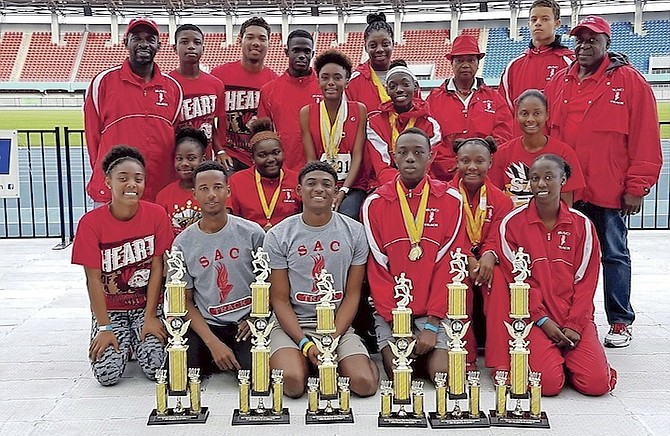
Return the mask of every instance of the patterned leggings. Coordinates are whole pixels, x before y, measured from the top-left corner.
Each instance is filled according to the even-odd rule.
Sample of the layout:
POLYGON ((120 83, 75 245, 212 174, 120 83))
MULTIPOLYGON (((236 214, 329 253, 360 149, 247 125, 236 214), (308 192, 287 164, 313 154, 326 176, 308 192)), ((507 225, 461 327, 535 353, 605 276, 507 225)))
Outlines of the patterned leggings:
MULTIPOLYGON (((155 380, 155 372, 162 367, 165 359, 165 347, 154 335, 147 335, 144 341, 140 340, 141 331, 143 326, 145 309, 135 309, 127 311, 108 312, 119 346, 120 352, 116 352, 112 345, 108 346, 101 358, 91 363, 93 374, 101 385, 108 386, 116 384, 120 379, 123 373, 131 351, 134 353, 143 372, 149 379, 155 380)), ((98 325, 95 317, 92 318, 91 343, 97 334, 98 325)))

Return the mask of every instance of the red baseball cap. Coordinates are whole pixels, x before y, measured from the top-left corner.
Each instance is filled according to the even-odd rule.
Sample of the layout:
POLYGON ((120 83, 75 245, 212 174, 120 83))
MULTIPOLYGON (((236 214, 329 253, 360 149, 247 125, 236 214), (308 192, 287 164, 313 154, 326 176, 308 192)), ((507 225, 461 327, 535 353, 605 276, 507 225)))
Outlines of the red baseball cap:
POLYGON ((126 37, 139 27, 143 26, 149 28, 154 34, 158 35, 159 31, 158 27, 155 21, 147 17, 139 17, 131 19, 128 25, 125 34, 126 37))
POLYGON ((455 38, 452 44, 452 48, 451 52, 446 55, 447 60, 451 60, 453 56, 466 55, 476 55, 480 59, 484 57, 485 53, 481 52, 478 46, 478 41, 476 37, 469 35, 462 35, 455 38))
POLYGON ((588 16, 580 21, 570 32, 569 36, 573 36, 581 29, 586 29, 590 30, 595 33, 605 34, 609 37, 611 37, 611 29, 610 25, 606 20, 601 17, 597 16, 588 16))

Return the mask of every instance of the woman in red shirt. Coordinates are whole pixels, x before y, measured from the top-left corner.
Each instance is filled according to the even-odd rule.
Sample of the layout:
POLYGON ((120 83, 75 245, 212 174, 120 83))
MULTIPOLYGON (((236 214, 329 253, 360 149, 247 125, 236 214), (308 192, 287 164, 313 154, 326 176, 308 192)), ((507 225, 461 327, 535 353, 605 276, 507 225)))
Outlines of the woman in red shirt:
POLYGON ((541 92, 535 89, 529 89, 522 93, 516 101, 516 120, 524 135, 513 139, 501 145, 490 173, 491 181, 513 199, 515 207, 528 203, 532 196, 528 174, 530 166, 539 155, 549 153, 558 155, 568 162, 572 170, 572 175, 563 187, 561 197, 570 207, 577 196, 585 186, 585 182, 579 162, 575 152, 572 147, 547 135, 545 126, 549 116, 547 106, 547 99, 541 92))
POLYGON ((488 303, 487 298, 492 284, 494 267, 498 259, 495 249, 496 234, 500 221, 512 208, 512 202, 502 191, 493 185, 487 176, 493 160, 492 156, 496 151, 497 147, 493 137, 458 139, 453 142, 453 151, 456 155, 457 172, 455 178, 451 180, 450 185, 459 191, 463 199, 464 223, 471 251, 477 261, 468 280, 472 291, 467 294, 467 312, 474 323, 473 328, 467 332, 468 363, 474 366, 477 356, 477 343, 475 339, 475 332, 483 344, 485 336, 485 323, 483 317, 488 303))
POLYGON ((166 210, 171 219, 174 235, 178 234, 191 224, 199 220, 201 216, 200 208, 193 194, 193 172, 196 167, 205 160, 205 152, 208 141, 206 135, 202 130, 187 127, 180 130, 176 136, 176 144, 174 166, 179 178, 161 190, 156 197, 156 203, 166 210))
POLYGON ((102 162, 106 185, 111 191, 111 202, 87 212, 79 222, 72 252, 72 263, 84 266, 92 315, 89 354, 94 375, 100 384, 107 386, 115 384, 120 380, 132 349, 144 374, 154 380, 156 371, 163 366, 165 358, 164 344, 167 335, 158 316, 158 305, 161 295, 163 264, 162 255, 172 245, 173 235, 167 213, 156 204, 140 200, 144 192, 146 172, 143 157, 137 149, 125 146, 118 146, 111 149, 102 162))
POLYGON ((328 50, 317 57, 314 64, 321 90, 324 98, 321 102, 308 105, 300 110, 300 123, 304 150, 307 161, 318 160, 325 161, 332 165, 338 176, 337 185, 339 189, 333 205, 334 209, 358 221, 360 207, 366 196, 367 184, 367 174, 361 170, 367 114, 365 106, 361 103, 344 99, 344 91, 351 75, 351 62, 344 54, 336 50, 328 50))
MULTIPOLYGON (((521 247, 530 257, 530 276, 525 280, 529 285, 529 314, 533 325, 526 339, 529 343, 529 367, 542 375, 542 394, 548 396, 557 395, 568 379, 579 393, 596 396, 603 395, 614 389, 617 373, 609 365, 594 322, 594 296, 598 281, 600 265, 600 246, 594 226, 585 215, 567 206, 561 199, 561 188, 570 177, 570 166, 558 155, 544 154, 536 158, 529 171, 530 185, 533 197, 529 203, 513 210, 503 218, 500 227, 500 258, 502 275, 506 283, 514 283, 513 264, 516 254, 521 247)), ((493 357, 502 368, 509 368, 510 361, 507 343, 510 338, 501 321, 511 322, 509 315, 509 291, 505 286, 493 287, 488 316, 495 315, 499 321, 498 328, 489 331, 498 349, 490 350, 488 339, 486 353, 497 352, 493 357)))
POLYGON ((253 167, 234 173, 229 180, 230 193, 227 206, 231 213, 257 223, 263 227, 266 231, 287 217, 300 212, 302 203, 296 193, 297 179, 297 173, 283 168, 284 155, 280 138, 272 129, 272 121, 268 118, 262 118, 254 121, 250 127, 252 137, 249 142, 251 150, 253 163, 253 167))

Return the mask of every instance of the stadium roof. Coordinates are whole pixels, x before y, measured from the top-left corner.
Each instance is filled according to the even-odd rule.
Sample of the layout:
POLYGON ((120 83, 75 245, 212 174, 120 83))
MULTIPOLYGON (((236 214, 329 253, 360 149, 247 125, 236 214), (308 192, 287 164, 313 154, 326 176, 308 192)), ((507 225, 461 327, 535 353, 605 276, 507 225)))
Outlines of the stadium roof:
MULTIPOLYGON (((509 10, 511 4, 515 4, 526 10, 533 0, 347 0, 0 0, 0 14, 13 13, 35 15, 57 13, 63 15, 105 16, 114 13, 124 16, 146 15, 154 17, 174 14, 184 17, 206 16, 243 15, 255 14, 266 16, 278 16, 285 12, 294 16, 312 16, 344 14, 349 15, 380 11, 392 14, 396 11, 413 14, 422 13, 449 13, 453 7, 463 12, 478 12, 486 5, 487 10, 509 10)), ((583 6, 607 6, 632 5, 636 0, 559 0, 562 9, 568 11, 573 3, 583 6)))

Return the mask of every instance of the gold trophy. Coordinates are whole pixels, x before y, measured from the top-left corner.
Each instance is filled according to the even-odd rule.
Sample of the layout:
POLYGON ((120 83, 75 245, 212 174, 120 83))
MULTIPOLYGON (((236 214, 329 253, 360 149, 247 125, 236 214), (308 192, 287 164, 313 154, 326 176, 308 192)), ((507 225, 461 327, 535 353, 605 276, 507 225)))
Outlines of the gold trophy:
POLYGON ((208 407, 201 407, 200 376, 200 368, 188 368, 187 361, 187 340, 185 336, 191 320, 184 320, 187 312, 186 305, 186 284, 183 280, 185 270, 183 253, 175 248, 167 252, 167 261, 170 280, 166 284, 164 303, 166 318, 164 322, 169 335, 168 342, 166 349, 168 356, 167 361, 169 370, 159 368, 156 372, 156 394, 157 406, 149 416, 148 425, 195 423, 205 423, 209 414, 208 407), (174 408, 168 407, 168 401, 170 397, 176 397, 176 403, 174 408), (189 407, 184 407, 182 400, 187 395, 189 399, 189 407))
POLYGON ((427 422, 424 409, 423 381, 412 381, 411 355, 417 340, 412 340, 412 310, 407 307, 413 298, 411 294, 412 282, 403 272, 399 276, 395 277, 394 298, 397 299, 396 308, 392 310, 393 320, 393 335, 395 342, 389 340, 389 345, 394 356, 393 381, 381 381, 381 411, 378 418, 378 427, 408 427, 427 428, 427 422), (393 411, 393 405, 399 405, 399 411, 393 411), (412 406, 410 410, 406 410, 406 406, 412 406))
POLYGON ((288 409, 283 407, 283 371, 277 369, 270 371, 270 335, 275 321, 268 321, 270 314, 269 294, 270 284, 267 280, 270 274, 269 255, 259 247, 252 255, 253 272, 256 276, 255 281, 250 284, 252 299, 252 305, 250 317, 247 321, 250 328, 252 345, 251 352, 252 357, 251 370, 238 370, 239 407, 233 411, 232 425, 283 424, 290 424, 290 418, 288 409), (272 408, 265 407, 264 398, 272 396, 272 408), (258 397, 256 408, 251 406, 251 397, 258 397))
POLYGON ((468 352, 465 348, 466 342, 462 340, 470 325, 470 321, 462 323, 467 318, 466 301, 467 285, 462 282, 468 274, 467 265, 467 255, 463 254, 458 247, 455 252, 451 252, 450 273, 456 273, 451 283, 447 284, 449 294, 447 320, 443 325, 449 339, 448 344, 448 373, 435 373, 437 411, 429 413, 429 420, 432 428, 485 428, 490 426, 487 416, 479 407, 480 375, 479 371, 472 371, 466 374, 466 364, 468 352), (469 399, 468 408, 464 411, 459 401, 469 399), (448 411, 448 400, 455 401, 453 411, 448 411))
POLYGON ((326 269, 322 269, 317 278, 317 290, 322 297, 316 307, 317 323, 316 332, 321 338, 312 338, 319 352, 318 378, 309 378, 308 383, 308 408, 306 412, 306 424, 354 423, 353 413, 350 404, 349 377, 338 377, 337 368, 337 356, 336 351, 340 338, 332 336, 335 331, 335 305, 332 301, 335 293, 333 276, 326 269), (319 405, 322 400, 326 401, 326 406, 320 409, 319 405), (333 400, 338 400, 338 408, 333 405, 333 400))
POLYGON ((509 283, 510 293, 510 316, 512 323, 504 322, 508 332, 513 339, 509 341, 510 347, 510 381, 507 385, 507 371, 499 371, 495 374, 496 404, 496 410, 490 410, 491 426, 550 428, 546 413, 541 410, 541 386, 540 382, 541 374, 536 372, 530 372, 528 360, 530 353, 528 346, 529 342, 525 340, 533 326, 533 322, 528 322, 524 320, 530 318, 528 301, 530 285, 524 281, 531 275, 530 267, 531 263, 530 256, 520 246, 514 257, 512 273, 518 273, 514 278, 514 283, 509 283), (515 407, 511 410, 507 408, 507 393, 510 399, 515 400, 515 407), (529 400, 529 408, 525 410, 522 406, 522 400, 529 400))

